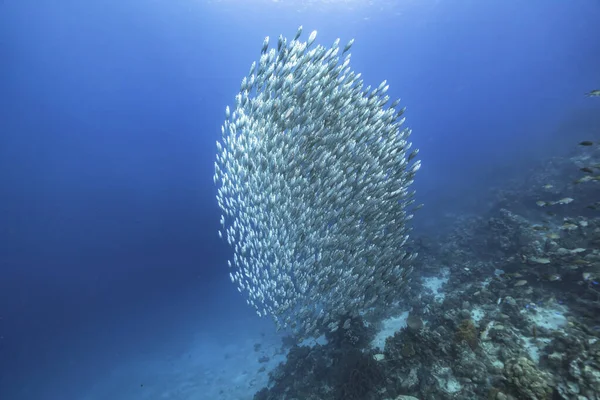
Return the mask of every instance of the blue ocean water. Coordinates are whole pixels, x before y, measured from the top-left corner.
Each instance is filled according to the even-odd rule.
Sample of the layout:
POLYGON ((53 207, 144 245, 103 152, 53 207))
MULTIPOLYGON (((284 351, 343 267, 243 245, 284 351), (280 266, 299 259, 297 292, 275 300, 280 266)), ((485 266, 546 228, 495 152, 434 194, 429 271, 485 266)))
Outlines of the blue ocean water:
POLYGON ((419 198, 427 207, 414 218, 417 233, 452 229, 456 215, 477 214, 489 202, 490 190, 518 176, 538 160, 566 154, 566 143, 583 140, 586 127, 600 125, 598 105, 583 95, 600 85, 600 3, 594 0, 566 1, 338 1, 188 0, 60 1, 4 0, 0 10, 0 398, 14 400, 119 399, 249 399, 268 379, 254 370, 285 360, 282 354, 258 365, 255 345, 277 347, 279 340, 269 319, 259 319, 230 282, 226 262, 232 250, 218 238, 219 214, 213 180, 215 153, 226 104, 232 106, 242 78, 259 55, 264 36, 293 36, 298 26, 318 31, 318 43, 355 38, 351 65, 372 86, 387 78, 392 97, 401 97, 423 164, 415 183, 419 198))

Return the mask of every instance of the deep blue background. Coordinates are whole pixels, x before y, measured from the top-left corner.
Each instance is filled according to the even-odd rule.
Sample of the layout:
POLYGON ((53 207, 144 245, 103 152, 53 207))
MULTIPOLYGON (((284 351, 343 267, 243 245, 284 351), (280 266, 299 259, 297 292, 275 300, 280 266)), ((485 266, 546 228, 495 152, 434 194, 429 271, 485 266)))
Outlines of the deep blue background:
POLYGON ((585 139, 599 122, 598 107, 582 94, 600 85, 600 4, 594 0, 564 1, 448 1, 398 2, 402 14, 386 11, 296 11, 246 2, 214 3, 174 1, 94 1, 4 0, 0 6, 0 393, 25 384, 29 371, 56 368, 57 354, 79 360, 73 365, 101 364, 98 353, 112 353, 117 343, 155 343, 159 334, 171 335, 176 317, 204 321, 188 328, 211 330, 210 318, 227 318, 245 305, 228 281, 225 263, 230 251, 216 237, 219 216, 212 179, 215 149, 226 104, 231 105, 242 78, 258 55, 264 36, 293 35, 298 25, 319 30, 318 42, 327 45, 337 38, 356 38, 351 65, 373 86, 387 78, 392 96, 402 97, 415 145, 421 149, 423 167, 415 184, 426 206, 416 219, 422 232, 443 225, 447 214, 480 210, 490 188, 525 170, 534 160, 563 152, 563 144, 585 139), (98 350, 85 359, 74 356, 89 348, 98 350))

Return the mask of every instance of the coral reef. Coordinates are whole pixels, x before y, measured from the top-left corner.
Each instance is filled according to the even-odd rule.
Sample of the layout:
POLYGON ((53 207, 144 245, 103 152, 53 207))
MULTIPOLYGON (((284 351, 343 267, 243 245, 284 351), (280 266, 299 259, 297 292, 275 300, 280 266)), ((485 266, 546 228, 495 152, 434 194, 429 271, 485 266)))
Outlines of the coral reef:
POLYGON ((313 398, 338 400, 340 393, 352 399, 353 393, 368 399, 455 400, 489 399, 498 400, 600 400, 600 213, 586 206, 600 200, 596 182, 573 183, 572 166, 600 164, 600 152, 595 151, 585 159, 578 155, 568 159, 548 161, 545 167, 536 168, 518 184, 511 182, 511 187, 495 192, 496 200, 485 215, 467 217, 458 215, 453 229, 436 237, 416 237, 414 243, 421 256, 415 260, 415 269, 419 274, 406 289, 407 294, 398 294, 385 309, 380 309, 366 320, 352 319, 345 325, 350 331, 343 331, 345 321, 341 321, 335 334, 328 335, 326 343, 305 351, 314 365, 321 364, 322 370, 293 367, 299 363, 295 355, 283 366, 289 381, 271 380, 276 384, 265 390, 274 399, 313 398), (535 203, 546 198, 549 192, 556 198, 567 196, 576 200, 542 207, 535 203), (349 377, 362 383, 345 394, 338 384, 349 377), (403 314, 405 324, 390 331, 387 322, 400 320, 403 314), (372 337, 388 331, 384 341, 373 342, 372 337), (349 365, 365 369, 364 375, 348 370, 349 365), (346 354, 356 362, 341 362, 346 354))

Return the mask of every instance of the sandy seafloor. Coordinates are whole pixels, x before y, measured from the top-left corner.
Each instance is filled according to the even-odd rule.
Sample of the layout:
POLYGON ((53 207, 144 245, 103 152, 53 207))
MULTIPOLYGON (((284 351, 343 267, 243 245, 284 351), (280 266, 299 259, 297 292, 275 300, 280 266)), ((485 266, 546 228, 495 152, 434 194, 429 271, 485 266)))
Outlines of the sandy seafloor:
MULTIPOLYGON (((270 320, 265 320, 260 326, 245 325, 243 330, 231 335, 227 344, 223 344, 223 338, 218 335, 211 337, 209 332, 202 332, 182 354, 149 353, 145 356, 116 366, 104 376, 98 377, 97 382, 81 400, 169 399, 176 400, 244 400, 253 398, 254 393, 268 384, 268 373, 285 360, 286 350, 282 344, 281 336, 276 333, 270 320)), ((564 315, 566 308, 558 303, 554 307, 538 308, 528 316, 539 326, 552 330, 559 330, 568 322, 564 315)), ((373 348, 383 349, 385 339, 406 326, 407 311, 398 315, 387 318, 372 343, 373 348)), ((423 286, 431 290, 437 302, 443 302, 445 297, 444 286, 448 280, 449 272, 442 268, 439 277, 422 278, 423 286)), ((539 347, 544 342, 532 343, 531 338, 523 337, 527 345, 527 351, 532 360, 539 361, 539 347)), ((459 382, 451 378, 444 384, 448 393, 460 391, 461 387, 459 382)), ((484 318, 484 312, 476 307, 472 311, 472 319, 476 324, 484 318)), ((528 313, 529 306, 521 312, 528 313)))

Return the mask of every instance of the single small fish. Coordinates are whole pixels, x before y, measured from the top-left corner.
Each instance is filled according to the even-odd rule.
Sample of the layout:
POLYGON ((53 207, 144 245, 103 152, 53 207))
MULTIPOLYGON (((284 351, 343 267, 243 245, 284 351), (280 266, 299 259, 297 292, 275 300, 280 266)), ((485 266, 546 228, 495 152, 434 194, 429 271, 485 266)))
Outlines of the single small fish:
POLYGON ((600 206, 600 202, 595 202, 595 203, 588 205, 586 208, 595 210, 599 208, 600 206))
POLYGON ((266 36, 263 42, 263 45, 261 50, 261 54, 265 54, 267 51, 269 43, 269 36, 266 36))
POLYGON ((589 265, 590 263, 589 261, 582 259, 577 259, 573 261, 574 264, 581 265, 589 265))
POLYGON ((591 97, 600 97, 600 89, 596 89, 598 90, 593 90, 587 93, 586 92, 586 96, 591 97))
POLYGON ((556 204, 568 204, 574 201, 574 199, 567 197, 564 198, 559 200, 553 203, 556 204))
POLYGON ((542 187, 547 190, 553 188, 553 185, 549 184, 547 184, 542 187))
POLYGON ((581 171, 588 173, 592 173, 595 171, 591 168, 587 167, 580 168, 581 171))
POLYGON ((421 203, 419 204, 413 208, 412 212, 413 210, 413 212, 418 210, 422 208, 424 205, 425 204, 421 203))
POLYGON ((531 262, 529 263, 542 264, 550 264, 551 262, 552 261, 548 258, 544 257, 530 257, 528 260, 531 262))
POLYGON ((412 151, 409 155, 407 159, 407 162, 409 162, 418 154, 419 150, 417 149, 416 149, 412 151))
POLYGON ((548 276, 548 280, 552 282, 558 281, 561 280, 561 276, 558 274, 552 274, 548 276))
POLYGON ((586 175, 574 181, 575 184, 583 183, 584 182, 590 181, 594 178, 590 175, 586 175))
POLYGON ((579 143, 579 145, 584 146, 592 146, 593 144, 593 142, 591 141, 583 141, 579 143))
POLYGON ((567 230, 574 230, 578 228, 578 226, 574 224, 568 223, 564 223, 560 228, 560 229, 567 230))

